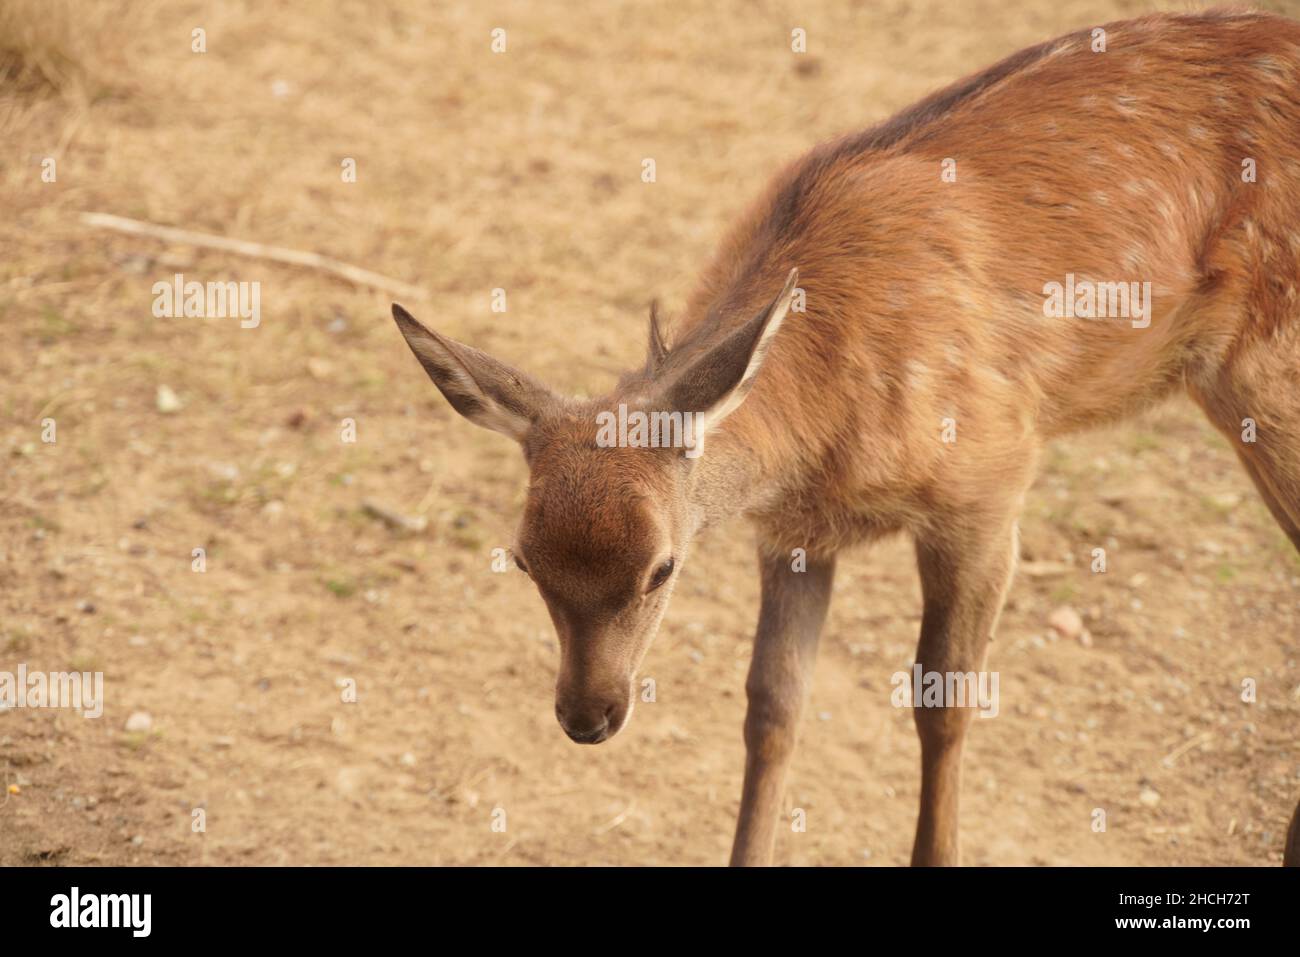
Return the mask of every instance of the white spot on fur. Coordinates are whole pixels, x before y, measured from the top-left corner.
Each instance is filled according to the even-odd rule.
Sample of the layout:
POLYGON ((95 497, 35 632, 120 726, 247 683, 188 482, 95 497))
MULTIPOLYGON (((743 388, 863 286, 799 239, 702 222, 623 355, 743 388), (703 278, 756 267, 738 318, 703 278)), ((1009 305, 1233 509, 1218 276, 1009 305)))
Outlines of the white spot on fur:
POLYGON ((1011 381, 997 369, 991 366, 985 365, 980 365, 978 370, 982 377, 993 381, 1000 385, 1012 385, 1011 381))
POLYGON ((1267 79, 1277 83, 1283 82, 1289 78, 1290 72, 1289 65, 1269 54, 1262 54, 1253 58, 1252 64, 1256 71, 1267 79))
POLYGON ((1126 116, 1135 117, 1140 115, 1140 111, 1137 107, 1138 100, 1137 97, 1129 94, 1120 94, 1115 97, 1114 105, 1117 111, 1126 116))
POLYGON ((921 391, 926 388, 930 374, 930 369, 923 363, 917 360, 908 360, 904 365, 904 372, 903 385, 906 390, 913 393, 921 391))

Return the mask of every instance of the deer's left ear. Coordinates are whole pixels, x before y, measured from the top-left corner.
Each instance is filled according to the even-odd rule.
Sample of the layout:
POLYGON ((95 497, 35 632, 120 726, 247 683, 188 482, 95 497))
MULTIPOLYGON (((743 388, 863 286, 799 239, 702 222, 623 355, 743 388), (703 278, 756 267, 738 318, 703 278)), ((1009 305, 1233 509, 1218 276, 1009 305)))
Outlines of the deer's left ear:
POLYGON ((653 375, 659 370, 668 355, 668 348, 665 341, 658 313, 658 302, 655 300, 650 303, 649 312, 649 329, 647 355, 645 369, 648 374, 653 375))
POLYGON ((670 410, 695 413, 697 417, 696 435, 702 436, 720 423, 744 401, 761 369, 769 348, 789 309, 794 296, 798 277, 798 269, 792 269, 782 290, 769 305, 673 378, 667 389, 666 400, 670 410))

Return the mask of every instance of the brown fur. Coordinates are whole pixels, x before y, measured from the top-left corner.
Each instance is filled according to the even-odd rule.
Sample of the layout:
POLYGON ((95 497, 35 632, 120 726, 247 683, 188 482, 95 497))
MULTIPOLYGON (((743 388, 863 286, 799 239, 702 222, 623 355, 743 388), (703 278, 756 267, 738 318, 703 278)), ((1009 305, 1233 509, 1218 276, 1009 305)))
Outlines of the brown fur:
MULTIPOLYGON (((928 671, 980 670, 1014 566, 1016 518, 1044 440, 1121 418, 1184 387, 1232 442, 1276 519, 1300 548, 1300 303, 1300 45, 1300 24, 1261 14, 1158 15, 1105 26, 1107 52, 1093 53, 1087 30, 1039 45, 933 95, 878 127, 818 148, 788 168, 730 234, 698 284, 665 354, 656 321, 647 365, 595 403, 520 396, 520 389, 448 398, 459 408, 498 404, 517 413, 533 479, 519 542, 562 636, 558 710, 613 732, 626 720, 632 680, 666 606, 671 586, 645 593, 646 574, 669 554, 680 564, 698 530, 743 513, 759 527, 764 601, 749 684, 746 785, 733 862, 762 863, 771 857, 774 819, 839 549, 898 530, 915 536, 925 604, 917 661, 928 671), (740 403, 693 463, 675 450, 596 448, 594 416, 622 402, 640 408, 703 408, 725 395, 740 403), (1044 317, 1044 283, 1078 279, 1152 282, 1151 322, 1044 317), (777 286, 797 266, 808 309, 785 316, 777 286), (790 571, 794 548, 811 556, 808 573, 790 571), (1242 182, 1242 159, 1257 162, 1258 182, 1242 182), (1257 442, 1240 441, 1245 418, 1257 423, 1257 442), (956 160, 956 182, 940 179, 945 159, 956 160), (956 442, 940 441, 945 419, 955 422, 956 442)), ((956 863, 960 752, 969 710, 917 708, 922 748, 922 803, 913 861, 956 863)), ((422 359, 447 393, 446 361, 422 359)), ((479 385, 501 377, 477 368, 479 353, 466 366, 479 385)), ((464 350, 416 325, 406 333, 464 350)), ((1299 863, 1294 827, 1286 861, 1299 863)))

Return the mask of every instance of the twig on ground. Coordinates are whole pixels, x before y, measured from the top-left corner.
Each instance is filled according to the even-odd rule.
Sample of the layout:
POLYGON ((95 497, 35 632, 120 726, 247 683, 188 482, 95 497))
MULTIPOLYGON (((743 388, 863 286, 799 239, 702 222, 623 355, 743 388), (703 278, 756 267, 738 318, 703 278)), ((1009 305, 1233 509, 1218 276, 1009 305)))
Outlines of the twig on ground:
POLYGON ((81 214, 82 221, 88 225, 166 241, 232 252, 240 255, 299 266, 329 273, 357 285, 366 286, 408 298, 428 301, 429 294, 423 289, 341 261, 315 253, 203 233, 141 221, 106 213, 86 212, 81 214))

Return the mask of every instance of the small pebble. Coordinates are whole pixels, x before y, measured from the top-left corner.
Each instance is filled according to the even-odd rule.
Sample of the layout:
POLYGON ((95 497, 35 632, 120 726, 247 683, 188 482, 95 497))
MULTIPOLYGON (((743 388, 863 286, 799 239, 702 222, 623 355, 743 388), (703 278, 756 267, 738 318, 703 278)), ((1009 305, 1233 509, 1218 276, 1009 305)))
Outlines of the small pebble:
POLYGON ((1051 613, 1048 620, 1048 625, 1060 638, 1078 640, 1083 631, 1083 622, 1077 611, 1067 606, 1062 606, 1051 613))
POLYGON ((181 401, 175 392, 169 387, 165 385, 159 385, 157 389, 156 403, 159 413, 170 414, 180 411, 183 406, 181 401))

